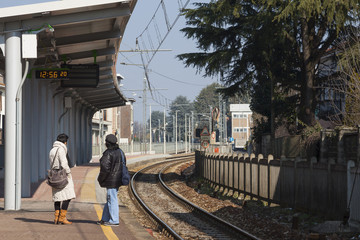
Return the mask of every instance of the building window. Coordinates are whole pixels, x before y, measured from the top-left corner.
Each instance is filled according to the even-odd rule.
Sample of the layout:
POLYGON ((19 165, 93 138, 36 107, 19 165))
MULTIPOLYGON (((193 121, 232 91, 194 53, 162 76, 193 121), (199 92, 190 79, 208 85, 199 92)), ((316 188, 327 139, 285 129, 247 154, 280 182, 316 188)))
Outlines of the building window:
POLYGON ((233 114, 234 118, 247 118, 247 114, 234 114, 234 116, 233 114))
POLYGON ((107 110, 103 110, 103 121, 107 121, 107 110))
POLYGON ((249 129, 242 127, 235 127, 234 129, 233 127, 233 132, 242 133, 244 132, 245 134, 248 130, 249 129))

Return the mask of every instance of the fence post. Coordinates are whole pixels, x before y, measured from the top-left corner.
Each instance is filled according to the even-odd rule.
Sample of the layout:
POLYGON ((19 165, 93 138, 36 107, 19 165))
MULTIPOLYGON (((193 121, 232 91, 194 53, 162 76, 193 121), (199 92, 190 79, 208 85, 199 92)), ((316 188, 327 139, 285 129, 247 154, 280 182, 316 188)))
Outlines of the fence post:
POLYGON ((263 159, 263 155, 261 154, 259 154, 257 158, 257 191, 258 199, 260 199, 260 186, 261 182, 260 169, 260 160, 262 160, 263 159))
POLYGON ((244 198, 245 200, 246 192, 246 159, 250 157, 249 156, 246 152, 243 156, 244 158, 243 157, 244 161, 244 170, 243 168, 244 172, 244 182, 243 180, 244 187, 243 185, 244 189, 243 187, 244 191, 244 198))
POLYGON ((297 178, 298 180, 297 171, 297 163, 301 161, 301 158, 300 157, 296 157, 295 161, 294 162, 294 197, 293 208, 295 209, 297 205, 298 189, 298 183, 297 178))
POLYGON ((310 161, 310 185, 311 183, 310 188, 310 211, 311 211, 315 208, 313 207, 314 205, 314 198, 313 194, 314 188, 312 182, 313 184, 313 177, 314 179, 313 174, 314 174, 313 171, 313 166, 316 162, 317 164, 317 159, 316 157, 312 157, 310 161))
POLYGON ((249 162, 250 169, 249 170, 250 176, 249 180, 250 178, 250 194, 252 200, 253 198, 253 197, 255 194, 254 195, 252 187, 253 185, 253 179, 252 166, 252 162, 255 157, 255 154, 251 153, 250 155, 249 162))
POLYGON ((343 130, 339 130, 338 136, 338 140, 337 151, 338 149, 337 162, 339 163, 344 162, 344 142, 343 140, 344 132, 343 130))
POLYGON ((196 176, 200 176, 198 171, 199 165, 198 167, 200 160, 200 155, 198 151, 196 151, 195 154, 195 172, 196 176))
POLYGON ((208 179, 208 182, 211 183, 212 179, 212 160, 211 156, 208 156, 208 164, 209 172, 208 177, 209 175, 208 179))
POLYGON ((217 162, 218 159, 216 154, 213 154, 213 162, 214 176, 214 186, 216 185, 217 181, 217 172, 218 174, 216 166, 217 162))
POLYGON ((235 159, 237 156, 237 154, 233 153, 232 156, 232 161, 233 165, 232 170, 233 170, 232 179, 233 177, 232 182, 232 187, 234 194, 235 192, 235 159))
POLYGON ((228 194, 230 191, 230 159, 232 156, 231 154, 227 154, 227 182, 228 194))
POLYGON ((238 154, 238 185, 239 199, 240 197, 240 193, 241 189, 240 185, 241 181, 240 180, 242 176, 241 172, 240 171, 240 167, 241 163, 240 165, 240 160, 243 159, 243 154, 238 154))
POLYGON ((203 167, 204 165, 203 169, 204 167, 203 174, 204 178, 207 179, 209 178, 208 168, 208 164, 209 158, 208 154, 205 154, 205 157, 203 161, 203 167))
POLYGON ((319 162, 325 162, 325 156, 324 156, 327 151, 327 145, 325 144, 326 132, 323 130, 321 130, 320 135, 321 135, 320 144, 320 153, 319 162))
POLYGON ((218 167, 219 165, 218 170, 218 181, 219 189, 220 191, 221 185, 221 163, 222 163, 220 154, 217 154, 217 158, 219 162, 218 167))
MULTIPOLYGON (((271 187, 271 181, 272 179, 271 180, 270 162, 273 160, 273 156, 272 155, 268 155, 267 162, 268 171, 267 182, 267 190, 268 206, 272 205, 271 204, 271 200, 270 195, 271 189, 270 185, 271 187)), ((279 176, 279 182, 281 178, 279 176)), ((280 183, 282 182, 278 183, 278 184, 282 184, 280 183)))
MULTIPOLYGON (((347 167, 347 206, 349 206, 351 194, 353 181, 352 182, 351 172, 351 168, 354 167, 355 167, 355 162, 350 160, 349 162, 348 160, 347 167)), ((356 172, 355 174, 357 174, 356 172)))
POLYGON ((357 162, 359 162, 360 156, 360 125, 358 125, 357 128, 357 162))
MULTIPOLYGON (((331 189, 332 185, 331 182, 331 173, 332 175, 331 169, 331 165, 335 164, 335 160, 333 159, 329 159, 328 163, 328 167, 327 171, 328 169, 327 178, 327 206, 331 206, 330 202, 334 200, 331 199, 331 189)), ((329 215, 330 217, 331 215, 330 211, 329 213, 328 211, 329 215)))

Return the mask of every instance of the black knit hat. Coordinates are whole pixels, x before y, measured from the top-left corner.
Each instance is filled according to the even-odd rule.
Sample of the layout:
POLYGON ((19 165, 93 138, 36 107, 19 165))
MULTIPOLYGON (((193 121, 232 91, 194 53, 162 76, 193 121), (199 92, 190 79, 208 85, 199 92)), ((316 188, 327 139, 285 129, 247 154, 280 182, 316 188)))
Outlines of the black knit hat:
POLYGON ((117 139, 115 135, 111 134, 109 134, 108 136, 107 134, 105 141, 110 143, 115 144, 117 141, 117 139))

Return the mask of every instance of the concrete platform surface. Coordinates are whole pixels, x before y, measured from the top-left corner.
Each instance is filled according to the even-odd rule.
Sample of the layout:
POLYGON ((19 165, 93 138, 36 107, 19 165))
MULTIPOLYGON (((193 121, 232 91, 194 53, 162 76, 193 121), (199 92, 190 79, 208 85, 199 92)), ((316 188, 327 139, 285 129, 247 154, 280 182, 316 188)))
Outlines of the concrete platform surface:
MULTIPOLYGON (((101 218, 103 206, 106 200, 105 197, 106 189, 100 187, 97 182, 97 178, 99 171, 99 167, 98 158, 93 158, 89 164, 72 168, 72 176, 75 184, 76 198, 70 202, 67 218, 74 223, 71 225, 57 225, 53 224, 54 210, 51 194, 51 189, 44 181, 40 183, 34 192, 31 198, 22 198, 20 211, 4 211, 4 198, 0 198, 0 239, 16 240, 29 239, 41 240, 42 239, 60 240, 84 239, 105 240, 109 239, 114 240, 119 239, 123 240, 142 239, 154 239, 149 232, 140 225, 128 209, 119 201, 120 224, 116 227, 100 226, 95 223, 101 218)), ((160 155, 154 155, 142 156, 128 156, 128 164, 138 162, 142 160, 149 160, 161 157, 160 155)), ((3 181, 0 182, 3 187, 3 181)))

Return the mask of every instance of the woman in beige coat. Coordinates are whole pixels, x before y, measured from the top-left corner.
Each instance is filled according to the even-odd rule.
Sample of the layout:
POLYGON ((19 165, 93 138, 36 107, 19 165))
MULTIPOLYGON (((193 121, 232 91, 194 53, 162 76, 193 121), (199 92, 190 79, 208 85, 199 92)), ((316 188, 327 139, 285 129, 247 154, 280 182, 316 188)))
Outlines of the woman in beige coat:
POLYGON ((67 144, 68 136, 65 134, 60 134, 57 138, 53 145, 53 148, 51 149, 49 154, 50 166, 52 165, 53 161, 55 161, 53 167, 55 170, 60 168, 59 162, 61 165, 61 167, 65 169, 67 174, 68 179, 68 183, 66 187, 62 189, 58 189, 52 188, 52 198, 54 202, 55 212, 55 217, 54 224, 73 224, 66 219, 66 215, 69 204, 71 199, 75 199, 75 195, 74 184, 72 178, 71 171, 66 157, 67 153, 67 144))

